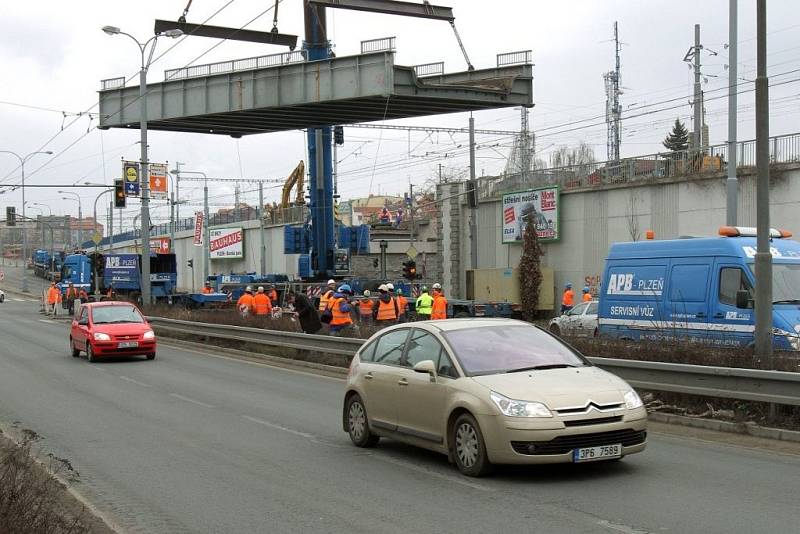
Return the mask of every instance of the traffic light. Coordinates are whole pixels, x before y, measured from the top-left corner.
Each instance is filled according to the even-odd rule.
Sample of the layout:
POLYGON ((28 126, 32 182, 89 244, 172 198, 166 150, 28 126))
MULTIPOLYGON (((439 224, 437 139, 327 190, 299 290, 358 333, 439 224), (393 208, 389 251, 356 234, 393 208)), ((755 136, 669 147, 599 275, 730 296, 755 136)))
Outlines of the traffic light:
POLYGON ((334 141, 336 145, 340 145, 340 146, 344 144, 344 141, 343 126, 334 126, 334 141))
POLYGON ((114 204, 115 208, 126 208, 126 194, 124 185, 124 181, 120 179, 121 180, 114 180, 114 204))
POLYGON ((414 260, 409 260, 403 263, 403 277, 409 280, 413 280, 417 278, 416 264, 414 260))
POLYGON ((193 269, 193 259, 189 259, 188 258, 187 263, 188 268, 193 269))
POLYGON ((8 206, 6 210, 6 226, 16 226, 16 221, 15 206, 8 206))

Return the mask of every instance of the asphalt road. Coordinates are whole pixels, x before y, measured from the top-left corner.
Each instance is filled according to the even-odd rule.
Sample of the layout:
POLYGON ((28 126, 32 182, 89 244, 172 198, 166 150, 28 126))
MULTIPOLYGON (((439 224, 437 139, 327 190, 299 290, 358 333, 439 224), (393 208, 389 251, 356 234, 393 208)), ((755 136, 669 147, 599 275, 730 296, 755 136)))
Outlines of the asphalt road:
POLYGON ((711 533, 788 532, 797 531, 797 491, 800 478, 800 456, 652 432, 648 451, 608 465, 593 464, 501 469, 489 478, 469 479, 458 475, 444 457, 383 440, 377 449, 366 451, 352 447, 340 424, 342 381, 163 346, 155 359, 92 364, 68 355, 67 324, 42 318, 35 303, 9 301, 0 306, 0 421, 17 421, 43 435, 45 449, 69 459, 83 478, 77 490, 127 532, 271 532, 447 533, 452 532, 633 533, 711 533))

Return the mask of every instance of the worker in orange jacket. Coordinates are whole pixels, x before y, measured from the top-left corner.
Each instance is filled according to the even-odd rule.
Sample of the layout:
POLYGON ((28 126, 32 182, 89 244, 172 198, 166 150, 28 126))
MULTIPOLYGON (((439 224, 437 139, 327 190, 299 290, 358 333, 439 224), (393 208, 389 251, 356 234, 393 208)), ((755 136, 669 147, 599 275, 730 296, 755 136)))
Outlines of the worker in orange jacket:
POLYGON ((358 315, 360 322, 366 324, 372 323, 374 311, 374 302, 370 299, 371 293, 369 290, 364 290, 362 298, 357 301, 358 315))
POLYGON ((573 308, 575 303, 575 294, 572 288, 571 282, 567 282, 563 293, 562 298, 561 313, 563 314, 567 312, 573 308))
POLYGON ((273 284, 269 284, 267 287, 266 294, 270 300, 272 306, 277 306, 278 302, 278 294, 273 284))
POLYGON ((433 286, 434 294, 434 299, 431 316, 431 320, 442 319, 447 319, 447 300, 444 295, 440 284, 436 282, 433 286))
POLYGON ((211 286, 210 282, 206 282, 203 289, 201 290, 202 294, 211 294, 215 292, 211 286))
POLYGON ((260 286, 259 285, 257 293, 253 297, 253 309, 256 316, 264 316, 269 315, 272 311, 272 303, 267 293, 265 293, 264 287, 260 286))
POLYGON ((585 286, 583 289, 583 296, 582 298, 583 302, 589 302, 593 300, 593 298, 590 292, 590 290, 589 286, 585 286))
POLYGON ((250 314, 254 311, 254 300, 253 291, 251 286, 247 286, 244 293, 240 297, 237 302, 237 309, 242 316, 246 316, 250 314))
POLYGON ((61 293, 57 286, 55 282, 52 282, 50 287, 47 293, 47 302, 50 309, 50 313, 54 315, 56 314, 57 304, 61 302, 61 293))
POLYGON ((380 295, 377 302, 377 307, 375 311, 375 319, 378 324, 384 325, 388 325, 396 323, 399 316, 399 311, 397 303, 390 293, 386 284, 381 284, 379 288, 380 295))
POLYGON ((320 313, 324 312, 328 307, 328 301, 334 297, 336 287, 335 284, 335 280, 331 279, 327 281, 327 287, 323 289, 320 298, 319 305, 318 309, 320 313))
POLYGON ((397 301, 399 313, 399 322, 406 322, 407 318, 408 308, 408 301, 404 295, 402 290, 403 289, 399 288, 395 291, 396 295, 395 299, 397 301))
POLYGON ((67 307, 70 315, 74 315, 74 304, 75 300, 79 298, 79 294, 77 288, 76 289, 71 281, 65 293, 65 297, 67 302, 67 307))

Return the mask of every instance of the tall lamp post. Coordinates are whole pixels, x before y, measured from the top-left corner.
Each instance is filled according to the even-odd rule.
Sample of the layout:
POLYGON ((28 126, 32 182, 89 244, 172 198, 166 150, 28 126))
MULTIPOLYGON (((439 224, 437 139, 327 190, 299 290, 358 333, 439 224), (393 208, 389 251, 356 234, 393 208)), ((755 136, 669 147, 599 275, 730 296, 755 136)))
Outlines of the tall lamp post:
POLYGON ((146 96, 147 92, 146 83, 147 72, 153 56, 157 39, 161 34, 175 39, 183 34, 183 30, 172 29, 152 37, 143 43, 139 42, 136 38, 114 26, 105 26, 101 29, 108 35, 125 35, 135 42, 141 52, 140 84, 139 88, 140 118, 140 139, 141 149, 140 174, 142 253, 141 270, 143 283, 142 288, 142 303, 146 306, 151 304, 150 265, 149 219, 149 182, 147 144, 147 103, 146 96), (149 50, 149 56, 145 59, 147 48, 152 43, 149 50))
MULTIPOLYGON (((83 235, 82 231, 83 227, 82 218, 82 204, 80 195, 76 193, 67 191, 63 191, 59 190, 58 193, 66 195, 74 195, 78 202, 79 209, 78 214, 78 248, 82 247, 83 241, 83 235)), ((62 197, 62 200, 69 200, 70 198, 66 197, 62 197)))
MULTIPOLYGON (((108 188, 97 195, 94 201, 93 210, 94 225, 97 226, 97 202, 104 194, 115 191, 113 188, 108 188)), ((99 282, 97 274, 97 265, 96 261, 93 261, 94 275, 94 292, 96 296, 99 292, 99 282)), ((95 243, 95 253, 99 253, 99 243, 95 243)))
POLYGON ((197 174, 202 176, 204 180, 204 234, 203 238, 204 242, 203 247, 203 284, 207 281, 210 271, 209 261, 210 255, 210 230, 209 232, 210 224, 209 211, 208 196, 207 177, 206 173, 199 171, 194 171, 180 170, 181 173, 188 174, 197 174))
MULTIPOLYGON (((26 161, 36 154, 43 154, 52 155, 53 151, 37 151, 29 153, 23 157, 12 151, 0 150, 0 153, 10 154, 18 158, 20 162, 21 172, 22 206, 22 219, 24 223, 26 221, 25 214, 26 207, 25 194, 25 172, 24 168, 26 161)), ((23 271, 22 286, 21 290, 24 292, 28 292, 27 272, 27 268, 26 264, 27 260, 27 226, 25 225, 22 230, 23 236, 23 247, 22 251, 23 261, 23 271)))

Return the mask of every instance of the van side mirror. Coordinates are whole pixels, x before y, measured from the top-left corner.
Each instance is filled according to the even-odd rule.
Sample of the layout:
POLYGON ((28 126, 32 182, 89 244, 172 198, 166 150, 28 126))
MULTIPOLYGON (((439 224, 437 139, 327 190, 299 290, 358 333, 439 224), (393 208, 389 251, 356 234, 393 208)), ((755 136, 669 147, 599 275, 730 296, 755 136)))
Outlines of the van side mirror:
POLYGON ((750 295, 749 291, 745 290, 738 290, 736 293, 736 307, 740 309, 746 309, 750 307, 750 295))
POLYGON ((419 373, 427 373, 430 375, 431 381, 435 381, 436 377, 436 368, 434 362, 431 360, 423 360, 414 365, 413 370, 419 373))

